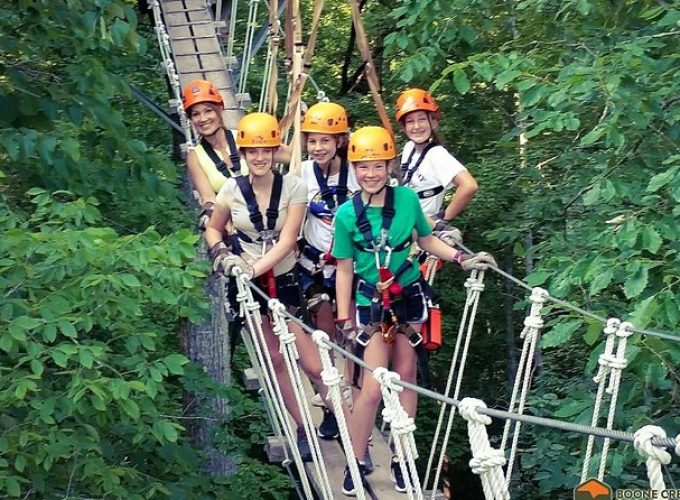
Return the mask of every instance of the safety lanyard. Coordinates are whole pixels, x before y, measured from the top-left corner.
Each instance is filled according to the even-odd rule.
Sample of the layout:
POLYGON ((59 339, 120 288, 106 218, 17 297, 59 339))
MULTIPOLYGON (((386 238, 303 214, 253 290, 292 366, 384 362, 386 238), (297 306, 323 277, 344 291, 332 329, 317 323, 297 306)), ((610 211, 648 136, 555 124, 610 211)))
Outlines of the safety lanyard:
POLYGON ((368 204, 364 205, 360 195, 355 195, 352 200, 357 218, 357 226, 363 237, 367 246, 366 250, 375 253, 376 265, 378 269, 389 267, 389 260, 391 256, 392 249, 387 245, 388 235, 395 213, 394 204, 394 189, 389 186, 385 186, 385 202, 382 208, 382 221, 381 225, 380 238, 378 244, 373 236, 371 226, 366 214, 368 204), (386 250, 386 262, 381 265, 379 255, 381 250, 386 250))
POLYGON ((326 204, 329 210, 333 211, 336 207, 336 197, 337 199, 337 206, 343 204, 347 199, 348 190, 347 186, 348 176, 348 167, 346 159, 342 159, 340 168, 338 184, 335 191, 335 198, 332 191, 328 185, 328 177, 332 166, 329 165, 328 175, 324 176, 319 165, 315 162, 313 162, 313 171, 320 190, 320 195, 326 204))
POLYGON ((221 159, 211 144, 207 140, 204 136, 201 139, 201 144, 209 157, 213 162, 217 170, 227 178, 240 175, 240 156, 231 130, 225 128, 224 130, 230 154, 229 157, 232 167, 231 172, 225 162, 221 159))
POLYGON ((251 222, 260 236, 262 243, 262 254, 266 253, 266 243, 274 241, 276 234, 276 224, 279 214, 279 205, 282 191, 283 177, 280 173, 273 171, 274 179, 271 192, 269 206, 265 213, 267 220, 267 227, 265 228, 263 215, 260 210, 257 200, 248 177, 244 176, 235 177, 238 186, 242 194, 249 212, 249 217, 251 222))
POLYGON ((403 179, 403 185, 407 185, 410 181, 412 177, 419 167, 424 159, 429 150, 440 144, 436 140, 431 140, 425 147, 422 152, 420 156, 417 160, 412 168, 409 168, 413 158, 416 151, 415 144, 406 162, 401 164, 400 167, 402 173, 403 179))

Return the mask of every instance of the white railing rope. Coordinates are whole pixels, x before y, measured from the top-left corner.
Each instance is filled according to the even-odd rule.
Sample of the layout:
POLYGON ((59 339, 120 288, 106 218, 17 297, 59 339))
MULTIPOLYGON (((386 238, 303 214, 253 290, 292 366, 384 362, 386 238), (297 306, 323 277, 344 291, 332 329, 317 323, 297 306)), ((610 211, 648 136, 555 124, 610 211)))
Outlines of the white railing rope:
MULTIPOLYGON (((634 447, 645 459, 648 478, 650 482, 650 488, 655 491, 661 491, 666 489, 662 471, 661 465, 668 465, 671 460, 671 454, 666 451, 663 447, 659 447, 652 444, 652 439, 656 437, 665 438, 667 433, 660 427, 649 425, 641 428, 634 433, 634 447)), ((680 445, 676 444, 676 448, 680 445)))
POLYGON ((415 459, 418 457, 414 434, 416 427, 413 418, 409 416, 399 400, 399 394, 404 388, 393 383, 397 380, 401 380, 399 374, 382 367, 377 367, 373 373, 373 377, 380 383, 384 404, 383 417, 390 425, 399 464, 405 483, 406 489, 409 499, 423 500, 423 494, 418 477, 415 459))
MULTIPOLYGON (((609 386, 605 391, 611 395, 610 404, 608 411, 606 429, 612 429, 614 421, 616 406, 618 398, 620 382, 623 369, 627 366, 627 361, 625 355, 628 337, 633 333, 634 328, 632 324, 628 322, 621 322, 615 333, 618 344, 616 348, 616 356, 604 359, 603 361, 608 367, 610 373, 609 386)), ((603 481, 606 465, 608 452, 611 440, 608 438, 604 438, 603 445, 598 473, 598 480, 603 481)))
POLYGON ((473 458, 469 462, 472 472, 480 476, 486 500, 510 500, 508 487, 503 474, 502 467, 506 462, 503 451, 491 448, 486 428, 491 422, 491 417, 478 413, 477 408, 486 408, 486 404, 482 400, 471 398, 465 398, 460 403, 459 410, 462 416, 468 423, 468 434, 473 458))
POLYGON ((327 333, 321 330, 315 330, 312 334, 313 339, 317 345, 321 359, 322 367, 322 379, 324 383, 329 389, 327 397, 332 403, 348 465, 358 500, 365 500, 365 494, 357 464, 357 460, 354 453, 347 423, 343 409, 343 400, 341 386, 342 377, 337 369, 333 364, 330 354, 330 339, 327 333))
POLYGON ((279 423, 286 438, 289 448, 300 474, 301 483, 306 497, 313 498, 311 487, 297 445, 296 434, 292 428, 290 421, 288 417, 278 381, 275 372, 262 327, 262 319, 259 309, 259 304, 254 298, 250 289, 250 279, 236 266, 233 271, 238 289, 237 300, 240 305, 240 315, 244 317, 247 330, 251 337, 256 353, 256 360, 250 360, 256 363, 261 367, 265 384, 265 397, 270 398, 273 404, 274 414, 279 423))
MULTIPOLYGON (((609 318, 603 332, 606 337, 604 351, 600 356, 598 360, 598 371, 596 375, 593 379, 598 385, 591 422, 591 426, 596 426, 598 422, 602 403, 605 392, 607 377, 609 370, 609 365, 604 361, 610 357, 615 344, 615 334, 621 322, 618 318, 609 318)), ((595 436, 589 435, 588 437, 581 477, 581 483, 585 482, 589 476, 590 462, 594 448, 595 436)))
MULTIPOLYGON (((458 331, 455 347, 448 374, 444 395, 449 396, 454 376, 456 380, 454 391, 452 397, 458 399, 460 392, 469 347, 476 318, 480 296, 485 287, 484 282, 484 270, 473 270, 465 282, 466 294, 466 299, 458 331)), ((441 405, 427 465, 423 488, 427 489, 434 458, 438 446, 443 420, 447 411, 449 412, 447 423, 443 437, 431 489, 434 500, 453 424, 456 408, 445 405, 441 405)))
POLYGON ((272 314, 274 334, 279 337, 280 348, 292 386, 298 408, 302 417, 305 433, 310 446, 314 467, 319 480, 319 484, 323 497, 331 500, 333 495, 316 433, 316 429, 311 416, 298 363, 299 355, 296 344, 295 334, 289 330, 284 312, 286 306, 276 298, 271 298, 268 302, 268 307, 272 314))
MULTIPOLYGON (((536 286, 532 291, 530 298, 531 306, 529 315, 524 320, 525 327, 520 336, 524 339, 522 351, 515 378, 509 409, 512 413, 517 403, 517 413, 523 414, 526 399, 531 383, 535 350, 543 323, 541 310, 547 299, 549 292, 536 286), (518 392, 520 393, 517 401, 518 392)), ((521 422, 517 420, 514 424, 512 443, 506 473, 506 483, 510 482, 521 426, 521 422)), ((511 423, 506 421, 500 449, 504 454, 509 435, 511 423)))

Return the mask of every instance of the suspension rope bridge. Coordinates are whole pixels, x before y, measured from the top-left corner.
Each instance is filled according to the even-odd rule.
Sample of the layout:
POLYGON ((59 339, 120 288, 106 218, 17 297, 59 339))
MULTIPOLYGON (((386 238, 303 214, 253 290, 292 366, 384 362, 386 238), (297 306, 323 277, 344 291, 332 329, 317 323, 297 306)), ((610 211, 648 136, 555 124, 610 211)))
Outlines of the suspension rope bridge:
MULTIPOLYGON (((340 345, 331 342, 326 332, 316 330, 288 312, 282 303, 257 288, 237 266, 229 278, 235 280, 238 288, 237 300, 245 327, 244 342, 255 371, 274 434, 282 444, 283 466, 300 480, 294 482, 300 498, 340 498, 338 463, 347 463, 355 486, 362 484, 343 409, 342 379, 330 352, 369 371, 380 384, 384 406, 383 421, 389 425, 393 449, 406 482, 408 498, 436 498, 447 446, 456 412, 466 421, 472 459, 468 465, 480 479, 486 499, 509 499, 511 481, 522 424, 545 426, 559 431, 588 435, 583 457, 581 481, 591 477, 596 437, 602 439, 595 478, 604 479, 611 441, 630 442, 645 460, 651 489, 659 491, 666 487, 662 466, 670 463, 672 453, 680 456, 680 436, 668 436, 661 427, 647 425, 630 434, 613 428, 621 377, 627 365, 626 348, 631 335, 646 335, 680 343, 680 335, 638 328, 628 322, 603 317, 550 295, 546 290, 529 285, 493 265, 486 270, 473 270, 465 282, 466 298, 459 324, 453 355, 443 395, 401 380, 394 371, 370 366, 340 345), (549 302, 602 324, 605 344, 594 380, 597 385, 591 422, 588 426, 524 414, 532 380, 534 356, 543 326, 543 307, 549 302), (485 278, 490 270, 528 291, 530 307, 521 335, 522 349, 507 411, 487 407, 482 400, 461 397, 462 382, 485 278), (297 323, 317 344, 323 368, 322 379, 338 421, 340 443, 319 442, 300 371, 294 333, 289 330, 289 322, 297 323), (286 369, 291 379, 313 457, 312 464, 304 464, 295 442, 295 431, 289 419, 262 328, 262 318, 255 295, 266 299, 274 332, 279 339, 286 369), (415 423, 399 402, 399 392, 410 389, 441 404, 424 477, 421 482, 416 465, 415 423), (499 448, 492 448, 487 431, 492 418, 505 420, 499 448)), ((225 126, 233 129, 251 100, 247 92, 249 66, 260 41, 255 41, 259 0, 249 0, 244 46, 236 89, 232 80, 235 68, 235 30, 239 9, 237 0, 208 5, 204 0, 151 0, 162 61, 173 96, 169 106, 177 112, 187 147, 193 145, 196 138, 182 107, 182 87, 194 78, 213 81, 225 99, 225 126), (226 58, 220 39, 226 29, 226 58), (215 19, 215 14, 228 13, 228 19, 215 19)), ((312 25, 307 46, 303 45, 299 0, 288 1, 284 31, 278 20, 284 6, 277 0, 264 1, 268 8, 268 47, 258 109, 272 111, 278 107, 277 87, 279 46, 283 34, 289 79, 285 116, 281 119, 284 133, 292 129, 293 158, 289 169, 296 173, 300 160, 300 97, 310 72, 323 0, 315 0, 312 25)), ((392 130, 379 95, 379 85, 355 0, 349 0, 359 48, 366 67, 365 71, 383 127, 392 130)), ((357 487, 357 498, 398 498, 393 489, 381 489, 379 471, 367 480, 367 488, 357 487)), ((220 279, 221 299, 214 302, 215 314, 224 318, 226 300, 224 292, 225 280, 220 279)), ((373 447, 389 451, 380 433, 375 432, 373 447)), ((322 100, 326 94, 317 87, 317 97, 322 100)))

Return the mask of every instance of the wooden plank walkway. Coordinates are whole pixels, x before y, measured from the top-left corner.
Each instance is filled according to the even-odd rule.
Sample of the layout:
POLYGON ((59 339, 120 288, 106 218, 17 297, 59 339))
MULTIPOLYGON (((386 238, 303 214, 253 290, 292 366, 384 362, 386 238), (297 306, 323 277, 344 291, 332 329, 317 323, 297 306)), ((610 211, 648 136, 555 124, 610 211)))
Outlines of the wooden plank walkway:
POLYGON ((215 21, 212 13, 205 0, 161 0, 161 7, 175 65, 183 89, 191 80, 200 79, 209 80, 217 86, 225 102, 224 120, 227 128, 234 129, 243 114, 242 103, 237 99, 231 77, 226 66, 221 44, 218 38, 218 29, 225 24, 221 21, 215 21))

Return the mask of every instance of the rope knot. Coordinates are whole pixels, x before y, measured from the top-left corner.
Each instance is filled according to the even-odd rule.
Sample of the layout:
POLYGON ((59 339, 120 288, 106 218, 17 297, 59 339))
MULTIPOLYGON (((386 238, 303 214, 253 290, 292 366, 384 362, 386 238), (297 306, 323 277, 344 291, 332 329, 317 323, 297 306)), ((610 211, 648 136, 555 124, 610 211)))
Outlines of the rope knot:
POLYGON ((323 383, 328 387, 337 386, 341 383, 342 377, 338 371, 335 367, 331 366, 322 370, 321 374, 323 383))
POLYGON ((476 292, 480 292, 484 291, 485 287, 484 283, 480 279, 471 276, 465 280, 464 287, 472 291, 476 292))
POLYGON ((482 425, 488 425, 492 422, 489 416, 478 413, 477 408, 487 408, 486 404, 481 400, 474 398, 464 398, 459 405, 459 411, 460 413, 466 421, 482 425))
POLYGON ((638 453, 648 460, 652 460, 665 465, 669 464, 671 460, 671 455, 662 447, 654 445, 652 442, 654 438, 666 438, 666 433, 660 426, 647 425, 637 430, 634 434, 634 446, 638 453))
POLYGON ((408 416, 408 414, 404 411, 398 411, 394 417, 391 423, 391 428, 394 434, 399 435, 403 435, 411 433, 416 430, 416 426, 413 418, 408 416))
POLYGON ((268 302, 268 308, 270 309, 273 314, 282 316, 284 314, 285 310, 285 305, 277 298, 270 298, 268 302))
POLYGON ((531 303, 542 305, 547 301, 547 297, 549 296, 548 291, 544 289, 539 287, 534 287, 531 294, 530 299, 531 303))
POLYGON ((624 357, 623 359, 618 358, 613 354, 609 354, 603 353, 598 358, 598 363, 606 368, 610 369, 614 369, 623 370, 627 365, 627 361, 624 357))
POLYGON ((403 388, 393 383, 401 378, 398 373, 391 371, 386 368, 382 367, 377 367, 373 373, 374 378, 382 385, 390 390, 397 392, 401 392, 403 388))
POLYGON ((616 332, 616 336, 620 338, 627 338, 631 336, 634 332, 634 325, 629 322, 624 322, 619 325, 619 327, 616 332))
POLYGON ((490 449, 489 450, 479 453, 479 455, 469 461, 469 465, 473 473, 480 475, 494 469, 496 467, 501 467, 505 465, 506 461, 504 454, 500 450, 490 449))
POLYGON ((609 318, 605 327, 602 332, 606 335, 612 335, 616 333, 619 328, 620 323, 622 322, 617 318, 609 318))
POLYGON ((329 345, 330 339, 327 333, 324 331, 317 329, 312 334, 312 338, 314 342, 318 345, 319 349, 323 349, 328 351, 332 348, 329 345))
POLYGON ((533 328, 537 330, 542 328, 544 324, 543 319, 539 316, 527 316, 524 321, 524 325, 529 328, 533 328))

